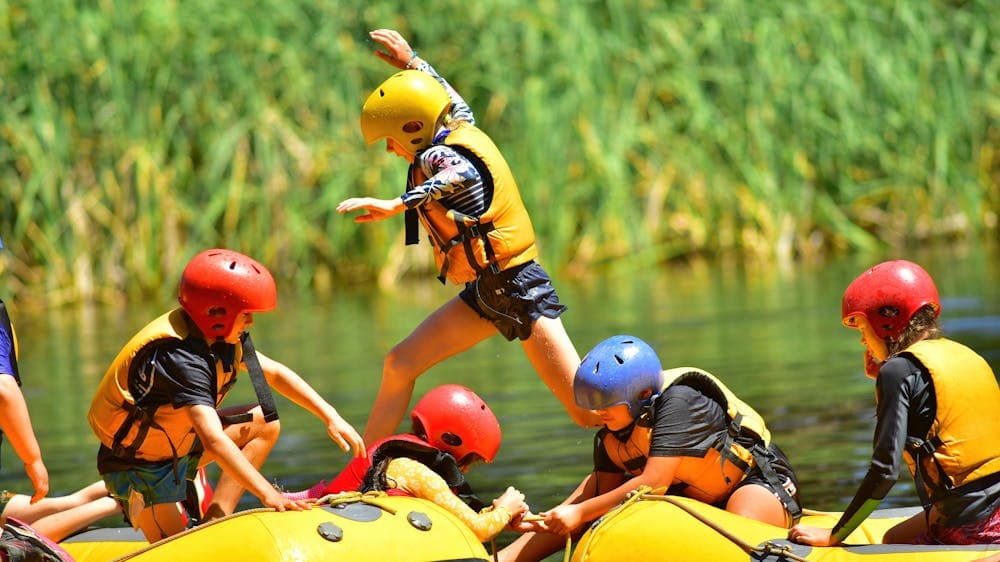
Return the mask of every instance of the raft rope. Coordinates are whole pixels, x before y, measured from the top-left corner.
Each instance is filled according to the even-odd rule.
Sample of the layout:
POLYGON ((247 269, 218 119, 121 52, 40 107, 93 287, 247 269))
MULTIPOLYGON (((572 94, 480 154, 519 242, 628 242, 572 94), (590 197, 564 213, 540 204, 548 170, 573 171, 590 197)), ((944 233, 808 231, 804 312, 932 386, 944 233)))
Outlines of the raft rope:
POLYGON ((275 511, 271 508, 252 508, 207 521, 195 527, 189 528, 181 532, 162 539, 146 546, 136 551, 115 559, 111 562, 123 562, 134 558, 162 544, 179 539, 191 533, 200 528, 217 524, 235 517, 249 514, 275 511))
POLYGON ((377 491, 360 492, 352 491, 334 494, 330 494, 320 497, 316 502, 317 505, 327 504, 331 506, 348 503, 353 503, 360 502, 377 507, 387 512, 391 515, 395 515, 397 510, 383 503, 379 500, 390 497, 385 492, 377 491))
POLYGON ((798 562, 808 562, 807 559, 794 554, 791 547, 787 545, 779 545, 771 541, 767 541, 761 546, 755 546, 750 544, 729 532, 708 518, 673 498, 665 495, 651 494, 649 486, 644 486, 633 492, 634 496, 625 502, 624 506, 633 501, 650 500, 667 502, 677 507, 709 527, 742 549, 749 554, 775 555, 780 557, 798 562))
MULTIPOLYGON (((329 494, 318 499, 314 505, 328 504, 332 506, 342 504, 360 502, 374 506, 387 512, 392 515, 396 514, 397 510, 381 502, 381 499, 389 497, 387 493, 376 491, 364 492, 346 492, 335 494, 329 494)), ((119 558, 115 559, 111 562, 124 562, 132 559, 164 543, 179 539, 200 528, 220 523, 235 517, 249 514, 276 511, 272 508, 252 508, 207 521, 197 526, 185 530, 179 533, 163 539, 119 558)))

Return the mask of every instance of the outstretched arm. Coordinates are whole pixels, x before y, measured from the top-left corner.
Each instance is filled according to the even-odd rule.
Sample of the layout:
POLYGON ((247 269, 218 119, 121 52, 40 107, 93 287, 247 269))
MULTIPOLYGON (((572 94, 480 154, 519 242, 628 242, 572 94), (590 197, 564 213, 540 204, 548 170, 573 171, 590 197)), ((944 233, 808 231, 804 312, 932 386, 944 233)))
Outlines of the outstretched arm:
POLYGON ((303 379, 289 367, 258 352, 260 363, 269 384, 280 393, 322 420, 326 426, 329 436, 345 452, 353 449, 355 456, 366 456, 366 450, 363 440, 356 430, 345 420, 340 415, 334 407, 325 400, 303 379))
POLYGON ((441 477, 426 466, 413 459, 402 457, 391 460, 387 469, 387 477, 392 479, 398 488, 420 498, 428 500, 451 512, 471 529, 480 541, 485 542, 500 532, 513 518, 522 514, 526 509, 523 493, 512 487, 508 487, 504 493, 493 501, 493 507, 476 512, 458 498, 441 477))
POLYGON ((0 374, 0 428, 8 437, 15 452, 24 464, 25 470, 35 491, 30 501, 34 503, 46 496, 49 490, 49 480, 47 470, 42 460, 39 446, 36 439, 24 397, 13 376, 0 374))
POLYGON ((355 222, 369 222, 386 219, 404 211, 406 207, 403 202, 402 198, 387 200, 368 197, 355 197, 340 202, 336 208, 337 212, 343 214, 358 210, 366 210, 367 214, 359 215, 353 218, 355 222))
POLYGON ((682 457, 650 457, 645 468, 641 474, 625 481, 612 490, 575 504, 563 504, 542 514, 545 518, 545 523, 550 532, 564 535, 577 529, 583 524, 599 517, 620 503, 634 490, 644 485, 657 488, 669 485, 682 457))
POLYGON ((200 440, 204 445, 207 457, 217 462, 221 469, 241 487, 249 491, 259 499, 263 505, 280 511, 309 509, 306 501, 288 499, 278 492, 246 457, 234 441, 225 433, 217 411, 213 407, 201 405, 186 406, 189 418, 200 440))
POLYGON ((451 118, 475 124, 475 120, 472 110, 458 92, 425 60, 419 57, 404 38, 397 31, 386 29, 373 30, 369 35, 372 39, 385 47, 387 51, 375 50, 375 54, 380 58, 396 68, 420 70, 434 77, 445 89, 452 103, 449 113, 451 118))

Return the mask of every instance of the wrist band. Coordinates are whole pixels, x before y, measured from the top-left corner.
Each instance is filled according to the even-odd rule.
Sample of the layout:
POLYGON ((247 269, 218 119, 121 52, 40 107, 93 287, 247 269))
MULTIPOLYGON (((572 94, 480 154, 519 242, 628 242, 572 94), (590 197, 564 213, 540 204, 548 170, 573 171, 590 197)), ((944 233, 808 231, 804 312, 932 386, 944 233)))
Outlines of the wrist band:
POLYGON ((407 69, 411 69, 413 61, 419 56, 416 50, 413 50, 410 58, 405 67, 407 69))

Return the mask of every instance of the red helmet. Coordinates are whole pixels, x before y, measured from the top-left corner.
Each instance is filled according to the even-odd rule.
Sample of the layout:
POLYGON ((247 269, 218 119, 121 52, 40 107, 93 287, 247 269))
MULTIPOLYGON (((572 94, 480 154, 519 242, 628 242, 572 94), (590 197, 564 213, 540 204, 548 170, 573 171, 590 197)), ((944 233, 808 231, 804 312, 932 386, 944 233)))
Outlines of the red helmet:
POLYGON ((266 268, 252 258, 231 250, 223 249, 212 249, 201 252, 191 259, 185 268, 179 287, 179 303, 209 340, 221 339, 229 336, 239 315, 250 312, 267 311, 275 308, 277 300, 276 286, 272 276, 266 268))
POLYGON ((925 305, 931 305, 937 316, 941 307, 938 291, 930 275, 917 264, 904 260, 895 260, 881 263, 871 268, 856 278, 845 291, 842 302, 842 323, 848 327, 856 327, 854 318, 862 315, 880 338, 886 339, 898 336, 906 327, 915 313, 925 305))
POLYGON ((479 455, 487 462, 492 462, 500 446, 501 440, 501 428, 494 414, 488 406, 478 395, 468 388, 457 384, 446 384, 430 390, 420 399, 411 412, 411 421, 421 424, 430 445, 454 456, 460 463, 471 453, 479 455))

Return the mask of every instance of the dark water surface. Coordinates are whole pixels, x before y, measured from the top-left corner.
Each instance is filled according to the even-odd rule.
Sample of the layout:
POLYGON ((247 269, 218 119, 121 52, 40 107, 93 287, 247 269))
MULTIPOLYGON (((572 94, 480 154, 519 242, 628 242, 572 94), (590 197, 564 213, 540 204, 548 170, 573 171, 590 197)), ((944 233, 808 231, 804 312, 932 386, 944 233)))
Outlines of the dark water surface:
MULTIPOLYGON (((562 298, 571 308, 562 318, 581 355, 604 337, 627 332, 648 340, 659 352, 665 366, 698 366, 723 378, 737 394, 764 415, 776 440, 799 471, 803 503, 814 509, 843 510, 867 468, 874 418, 873 383, 863 376, 859 334, 840 326, 840 296, 853 277, 882 258, 850 259, 820 265, 756 266, 698 264, 681 267, 624 267, 581 283, 555 281, 562 298)), ((283 294, 277 312, 258 315, 253 337, 260 350, 296 369, 361 431, 377 388, 383 355, 442 302, 457 292, 430 279, 407 284, 391 295, 346 291, 323 297, 283 294)), ((12 297, 21 344, 24 390, 50 475, 53 496, 67 493, 97 479, 95 460, 97 444, 84 418, 93 392, 108 363, 136 329, 171 305, 167 302, 47 310, 29 315, 19 313, 12 297)), ((556 505, 591 468, 592 432, 573 426, 539 380, 518 345, 497 337, 440 365, 419 379, 415 398, 434 385, 458 381, 472 387, 490 403, 503 425, 504 441, 495 464, 476 466, 468 476, 481 496, 492 499, 511 483, 525 492, 534 511, 556 505)), ((977 349, 1000 372, 1000 252, 994 247, 908 253, 934 275, 944 302, 944 325, 947 335, 977 349)), ((349 459, 330 442, 319 420, 279 397, 283 428, 282 438, 263 469, 268 478, 289 489, 306 487, 337 472, 349 459)), ((7 444, 3 446, 2 488, 24 492, 31 489, 16 456, 7 444)), ((883 506, 916 505, 911 479, 904 474, 883 506)), ((244 378, 226 404, 252 401, 252 385, 244 378)))

